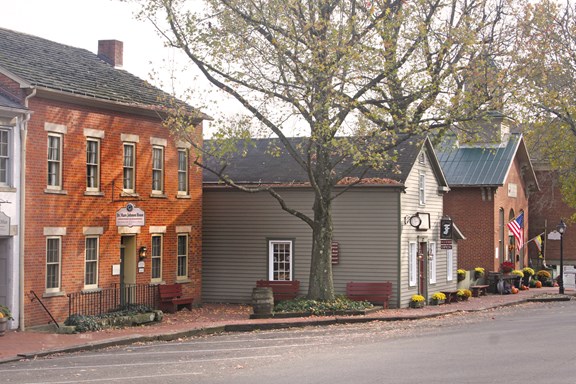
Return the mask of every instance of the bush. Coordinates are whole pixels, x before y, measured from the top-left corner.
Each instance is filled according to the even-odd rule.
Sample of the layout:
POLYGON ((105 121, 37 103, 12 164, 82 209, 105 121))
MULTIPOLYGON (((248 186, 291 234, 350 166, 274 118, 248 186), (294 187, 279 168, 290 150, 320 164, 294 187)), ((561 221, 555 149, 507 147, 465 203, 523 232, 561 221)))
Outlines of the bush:
POLYGON ((370 303, 366 301, 354 301, 349 299, 343 295, 339 295, 332 301, 328 301, 312 300, 304 298, 298 298, 294 300, 288 300, 278 303, 274 308, 274 312, 299 312, 310 313, 316 315, 323 315, 327 313, 331 313, 337 311, 360 311, 373 308, 374 306, 370 303))
POLYGON ((431 299, 436 300, 446 300, 446 295, 444 293, 440 292, 435 292, 431 297, 431 299))
POLYGON ((64 325, 69 326, 74 326, 77 332, 98 331, 104 329, 103 324, 105 319, 112 319, 124 316, 131 316, 140 313, 145 313, 153 311, 149 307, 139 304, 129 304, 127 305, 118 307, 117 309, 111 312, 99 315, 89 316, 74 314, 69 317, 65 320, 64 325))
POLYGON ((541 270, 536 273, 537 278, 542 281, 543 280, 547 280, 551 278, 551 274, 547 271, 545 270, 541 270))
POLYGON ((472 292, 470 290, 466 289, 460 289, 457 291, 457 295, 460 297, 466 298, 470 298, 472 296, 472 292))

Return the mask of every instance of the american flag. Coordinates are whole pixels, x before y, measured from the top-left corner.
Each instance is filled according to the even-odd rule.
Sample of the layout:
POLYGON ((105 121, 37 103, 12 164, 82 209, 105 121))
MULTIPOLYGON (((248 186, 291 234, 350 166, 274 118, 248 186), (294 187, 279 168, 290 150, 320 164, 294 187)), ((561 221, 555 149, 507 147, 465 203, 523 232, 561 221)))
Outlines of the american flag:
POLYGON ((524 212, 523 212, 513 220, 508 223, 507 226, 510 231, 514 235, 517 245, 517 249, 519 250, 523 247, 524 239, 523 233, 524 223, 524 212))

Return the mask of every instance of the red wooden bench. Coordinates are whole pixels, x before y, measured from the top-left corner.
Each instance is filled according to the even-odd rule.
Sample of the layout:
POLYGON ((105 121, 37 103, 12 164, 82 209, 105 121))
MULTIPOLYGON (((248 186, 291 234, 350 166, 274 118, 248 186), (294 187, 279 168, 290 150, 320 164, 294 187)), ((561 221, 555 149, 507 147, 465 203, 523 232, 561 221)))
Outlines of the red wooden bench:
POLYGON ((475 297, 483 296, 487 295, 487 287, 488 289, 489 285, 476 285, 474 286, 470 286, 470 290, 472 291, 472 296, 475 297))
POLYGON ((284 300, 290 300, 295 299, 298 295, 300 287, 300 281, 296 280, 290 281, 283 280, 281 281, 259 280, 255 283, 257 287, 268 287, 272 288, 274 300, 276 302, 284 300))
POLYGON ((165 312, 174 313, 178 310, 182 308, 187 308, 191 311, 192 307, 193 298, 182 297, 183 293, 181 284, 172 284, 170 285, 159 285, 160 305, 160 309, 165 312))
POLYGON ((357 301, 366 301, 383 306, 384 308, 388 308, 388 303, 392 293, 392 284, 389 282, 348 282, 346 286, 346 294, 349 299, 357 301))
POLYGON ((459 302, 458 295, 458 290, 445 290, 440 292, 444 293, 446 296, 446 301, 445 301, 447 304, 459 302))

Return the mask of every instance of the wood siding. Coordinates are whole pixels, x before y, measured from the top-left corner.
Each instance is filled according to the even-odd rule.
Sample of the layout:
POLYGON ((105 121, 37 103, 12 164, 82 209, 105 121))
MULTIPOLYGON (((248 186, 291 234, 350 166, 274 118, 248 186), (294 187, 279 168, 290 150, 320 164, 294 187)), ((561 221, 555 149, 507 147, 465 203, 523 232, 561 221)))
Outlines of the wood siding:
MULTIPOLYGON (((301 295, 307 294, 311 248, 311 229, 300 220, 281 210, 277 202, 266 193, 252 194, 229 190, 205 188, 203 205, 204 213, 203 258, 203 302, 249 303, 256 280, 268 278, 268 240, 284 240, 289 239, 294 241, 294 278, 301 281, 301 295)), ((391 281, 395 287, 392 303, 397 302, 398 270, 398 248, 400 213, 399 203, 400 195, 397 188, 383 187, 359 187, 344 194, 335 200, 333 208, 334 238, 339 244, 339 264, 333 266, 334 283, 337 294, 344 294, 347 281, 391 281)), ((311 215, 312 194, 309 190, 293 189, 281 191, 289 204, 311 215)))

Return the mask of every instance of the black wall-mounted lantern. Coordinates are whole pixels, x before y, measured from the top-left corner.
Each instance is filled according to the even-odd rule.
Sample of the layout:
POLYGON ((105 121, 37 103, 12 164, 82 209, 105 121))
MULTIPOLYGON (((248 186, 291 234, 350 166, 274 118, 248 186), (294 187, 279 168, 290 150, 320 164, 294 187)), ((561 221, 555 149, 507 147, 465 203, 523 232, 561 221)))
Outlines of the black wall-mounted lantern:
POLYGON ((145 246, 141 246, 139 249, 139 258, 140 260, 144 260, 147 256, 147 247, 145 246))

